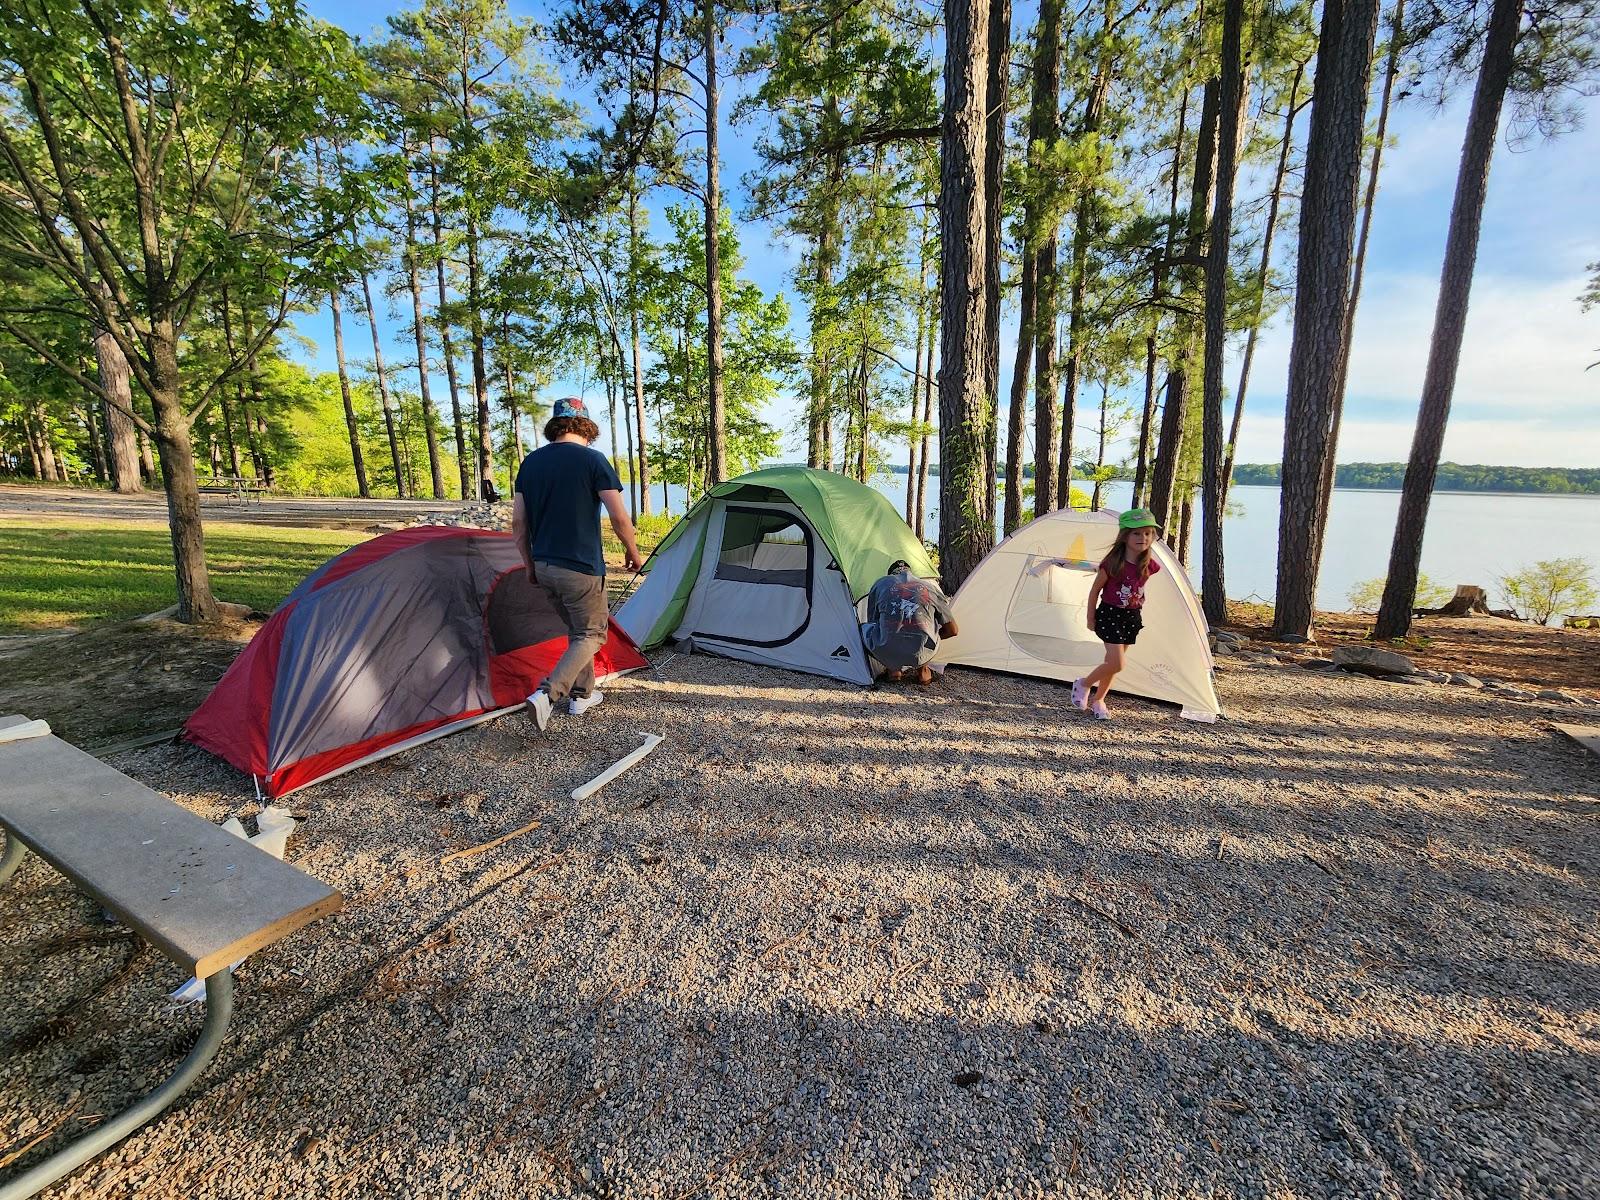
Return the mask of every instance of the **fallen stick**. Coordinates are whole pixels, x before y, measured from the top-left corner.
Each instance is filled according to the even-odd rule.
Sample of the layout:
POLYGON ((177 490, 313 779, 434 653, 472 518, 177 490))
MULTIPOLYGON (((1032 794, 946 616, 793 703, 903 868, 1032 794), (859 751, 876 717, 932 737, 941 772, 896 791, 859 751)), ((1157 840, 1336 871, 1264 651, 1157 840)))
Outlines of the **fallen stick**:
POLYGON ((634 766, 648 755, 664 740, 662 735, 646 734, 644 743, 637 749, 615 763, 599 775, 576 788, 569 794, 572 800, 579 801, 587 799, 607 784, 634 766))
POLYGON ((539 827, 541 821, 535 820, 519 828, 485 843, 445 855, 438 861, 441 867, 453 861, 482 853, 499 846, 539 827))

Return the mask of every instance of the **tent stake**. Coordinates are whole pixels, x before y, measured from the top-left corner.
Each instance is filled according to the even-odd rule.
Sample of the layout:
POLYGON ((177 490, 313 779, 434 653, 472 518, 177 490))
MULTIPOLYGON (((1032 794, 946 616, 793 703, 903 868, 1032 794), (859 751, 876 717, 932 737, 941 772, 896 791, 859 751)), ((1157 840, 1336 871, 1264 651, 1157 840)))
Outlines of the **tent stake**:
POLYGON ((637 749, 618 761, 594 778, 574 789, 571 794, 571 799, 580 801, 589 798, 607 784, 637 764, 647 756, 664 740, 662 735, 646 734, 644 743, 637 749))

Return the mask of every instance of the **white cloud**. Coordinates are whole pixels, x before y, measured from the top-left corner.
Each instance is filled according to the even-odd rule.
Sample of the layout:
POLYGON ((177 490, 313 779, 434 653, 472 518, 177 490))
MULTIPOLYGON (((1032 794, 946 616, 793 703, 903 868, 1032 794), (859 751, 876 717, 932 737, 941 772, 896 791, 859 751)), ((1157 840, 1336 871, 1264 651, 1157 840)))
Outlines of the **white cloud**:
MULTIPOLYGON (((1582 313, 1575 299, 1583 284, 1575 277, 1541 285, 1490 274, 1476 279, 1444 451, 1457 461, 1526 465, 1593 465, 1600 460, 1600 372, 1584 369, 1600 355, 1600 315, 1582 313)), ((1339 451, 1339 460, 1396 460, 1408 454, 1432 332, 1437 281, 1414 275, 1371 276, 1358 313, 1350 374, 1349 413, 1339 451)), ((1244 461, 1275 461, 1281 454, 1282 410, 1290 337, 1289 321, 1284 318, 1268 331, 1257 350, 1255 399, 1248 403, 1242 439, 1244 461)))

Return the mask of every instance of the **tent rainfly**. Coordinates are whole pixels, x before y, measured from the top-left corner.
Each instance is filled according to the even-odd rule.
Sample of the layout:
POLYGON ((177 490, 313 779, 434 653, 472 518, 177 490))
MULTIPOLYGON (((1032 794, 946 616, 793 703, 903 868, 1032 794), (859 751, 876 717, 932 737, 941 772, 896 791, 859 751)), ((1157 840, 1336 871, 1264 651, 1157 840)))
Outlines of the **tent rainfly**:
POLYGON ((937 578, 926 551, 882 493, 841 475, 812 468, 785 466, 757 470, 718 485, 689 511, 652 555, 644 581, 617 613, 616 622, 641 648, 650 649, 672 639, 699 651, 866 684, 873 681, 861 637, 858 604, 895 559, 905 559, 919 578, 937 578))
MULTIPOLYGON (((1118 529, 1116 513, 1057 510, 1014 532, 985 557, 961 586, 951 604, 961 633, 943 642, 934 661, 1067 681, 1080 678, 1104 659, 1104 647, 1087 626, 1087 598, 1098 565, 1113 546, 1118 529)), ((1183 565, 1163 542, 1152 551, 1162 569, 1148 581, 1144 611, 1144 627, 1114 684, 1115 690, 1181 705, 1184 718, 1209 722, 1221 714, 1212 681, 1208 627, 1183 565)))
MULTIPOLYGON (((521 704, 564 651, 566 628, 541 591, 529 584, 511 535, 479 529, 421 526, 379 536, 329 560, 306 578, 266 622, 184 726, 184 737, 262 780, 267 794, 277 797, 403 749, 494 717, 521 704)), ((597 677, 610 677, 648 665, 636 647, 613 623, 607 643, 596 659, 597 677)))

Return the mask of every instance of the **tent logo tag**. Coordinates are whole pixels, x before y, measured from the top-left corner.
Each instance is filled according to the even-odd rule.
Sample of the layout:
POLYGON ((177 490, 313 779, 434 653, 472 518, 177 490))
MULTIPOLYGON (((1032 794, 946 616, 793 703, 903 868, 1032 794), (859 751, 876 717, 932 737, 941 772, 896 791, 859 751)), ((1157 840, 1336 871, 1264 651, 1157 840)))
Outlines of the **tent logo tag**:
POLYGON ((830 654, 830 658, 835 659, 849 659, 851 656, 849 650, 844 645, 840 645, 830 654))

